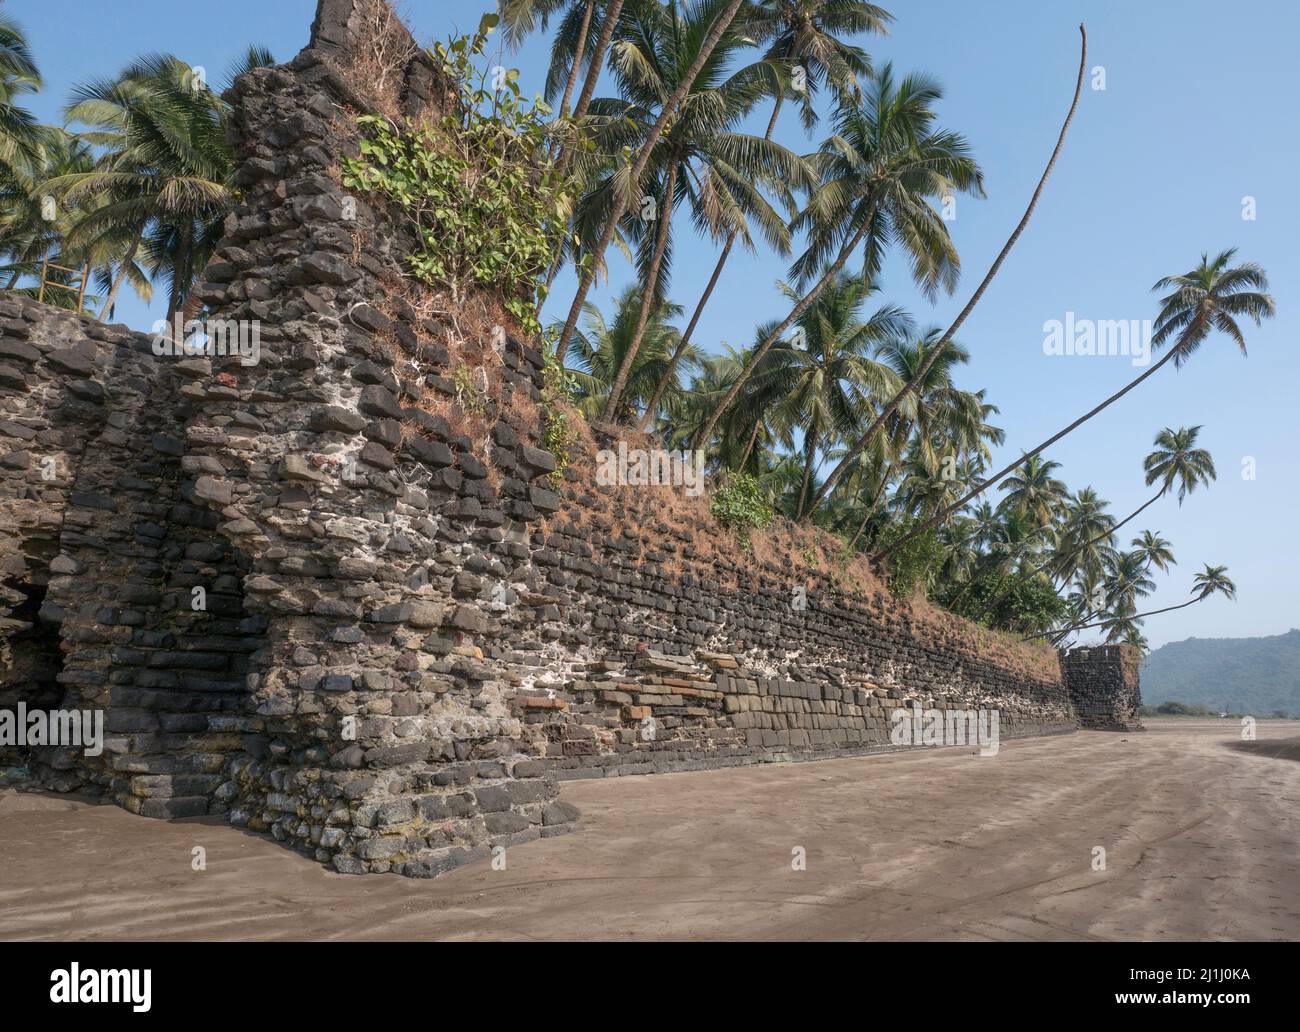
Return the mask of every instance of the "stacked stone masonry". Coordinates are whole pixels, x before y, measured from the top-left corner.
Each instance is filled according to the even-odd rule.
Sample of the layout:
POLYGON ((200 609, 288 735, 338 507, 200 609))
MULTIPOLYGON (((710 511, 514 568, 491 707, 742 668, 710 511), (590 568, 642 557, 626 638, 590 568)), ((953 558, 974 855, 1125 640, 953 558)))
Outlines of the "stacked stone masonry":
MULTIPOLYGON (((259 325, 260 358, 156 355, 156 339, 6 295, 0 306, 0 706, 103 709, 108 741, 101 757, 53 746, 3 753, 52 788, 96 792, 146 817, 221 814, 344 871, 430 876, 515 844, 572 830, 578 811, 557 798, 562 780, 847 755, 891 749, 890 711, 913 703, 940 710, 997 709, 1003 738, 1136 725, 1136 656, 1119 647, 1066 654, 1026 647, 878 591, 847 595, 825 574, 809 575, 806 606, 791 606, 792 570, 735 553, 718 555, 662 514, 656 493, 604 491, 571 470, 553 485, 554 458, 538 445, 542 355, 518 336, 470 342, 454 311, 419 310, 402 295, 402 257, 413 244, 385 213, 340 187, 339 155, 357 153, 355 115, 368 109, 348 77, 366 0, 321 0, 311 43, 291 64, 246 74, 231 91, 240 200, 198 294, 210 317, 259 325), (498 382, 475 432, 451 425, 428 397, 455 398, 452 363, 470 357, 498 382)), ((432 64, 417 55, 402 74, 401 108, 414 118, 449 102, 432 64)))

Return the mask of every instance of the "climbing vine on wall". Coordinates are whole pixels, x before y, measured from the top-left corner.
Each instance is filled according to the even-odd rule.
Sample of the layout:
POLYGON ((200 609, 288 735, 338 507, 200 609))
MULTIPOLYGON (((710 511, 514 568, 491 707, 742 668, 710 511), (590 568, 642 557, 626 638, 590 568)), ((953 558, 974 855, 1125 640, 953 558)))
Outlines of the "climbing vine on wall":
POLYGON ((489 14, 473 36, 455 37, 430 51, 457 88, 460 106, 432 124, 406 131, 380 115, 360 115, 360 157, 343 159, 343 182, 346 187, 383 195, 405 214, 421 245, 408 259, 412 273, 422 281, 447 290, 456 303, 474 286, 499 288, 505 308, 529 334, 541 331, 535 313, 543 299, 541 277, 557 246, 549 227, 567 225, 572 195, 571 182, 559 176, 547 153, 549 108, 538 98, 526 103, 519 88, 517 69, 476 69, 473 60, 481 55, 497 18, 489 14))

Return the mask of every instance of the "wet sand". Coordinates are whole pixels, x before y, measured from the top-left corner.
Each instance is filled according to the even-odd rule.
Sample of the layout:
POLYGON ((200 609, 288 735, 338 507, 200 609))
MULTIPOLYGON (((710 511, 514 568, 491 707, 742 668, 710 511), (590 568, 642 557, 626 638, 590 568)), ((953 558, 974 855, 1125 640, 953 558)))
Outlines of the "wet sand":
POLYGON ((478 863, 431 881, 339 875, 258 835, 232 828, 215 818, 165 822, 136 818, 117 807, 12 791, 0 795, 0 939, 860 939, 1091 940, 1300 939, 1300 722, 1260 721, 1257 742, 1242 743, 1235 721, 1149 720, 1147 733, 1091 733, 1007 743, 990 759, 962 749, 693 773, 566 783, 561 796, 585 811, 581 832, 511 848, 503 872, 478 863), (195 846, 206 849, 207 870, 190 869, 195 846), (1105 848, 1106 869, 1093 871, 1094 847, 1105 848), (791 868, 801 848, 807 869, 791 868))

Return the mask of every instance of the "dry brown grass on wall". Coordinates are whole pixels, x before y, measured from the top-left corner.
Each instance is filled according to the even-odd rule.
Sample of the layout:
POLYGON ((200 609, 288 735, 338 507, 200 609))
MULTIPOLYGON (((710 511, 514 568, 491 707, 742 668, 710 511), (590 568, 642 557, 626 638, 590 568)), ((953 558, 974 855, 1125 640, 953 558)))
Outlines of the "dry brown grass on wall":
POLYGON ((359 0, 357 7, 360 22, 352 55, 352 63, 344 72, 352 88, 372 103, 374 110, 396 122, 402 121, 401 97, 407 66, 421 51, 392 3, 387 0, 359 0))

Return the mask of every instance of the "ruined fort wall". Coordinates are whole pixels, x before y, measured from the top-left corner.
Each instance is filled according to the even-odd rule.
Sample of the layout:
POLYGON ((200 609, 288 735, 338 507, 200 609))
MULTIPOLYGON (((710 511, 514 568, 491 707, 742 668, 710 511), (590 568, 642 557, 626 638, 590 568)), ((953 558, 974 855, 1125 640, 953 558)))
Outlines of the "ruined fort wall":
MULTIPOLYGON (((107 708, 112 747, 97 761, 62 753, 39 758, 47 784, 97 789, 151 817, 216 812, 345 870, 431 875, 507 846, 570 830, 578 814, 559 797, 563 779, 854 754, 892 748, 890 714, 898 708, 998 711, 1001 738, 1075 730, 1074 691, 1052 649, 1025 645, 906 599, 833 560, 827 540, 779 529, 744 543, 677 488, 602 488, 593 474, 596 449, 615 443, 583 427, 562 478, 541 442, 542 358, 486 294, 451 303, 416 287, 402 273, 412 242, 383 209, 340 186, 339 157, 357 152, 356 117, 373 106, 357 77, 358 51, 372 27, 364 0, 321 0, 310 46, 290 64, 244 75, 231 93, 240 200, 198 294, 214 318, 258 325, 258 358, 155 356, 146 338, 20 301, 1 301, 0 346, 34 346, 19 383, 0 366, 0 407, 21 430, 0 439, 0 483, 14 544, 1 556, 17 615, 39 594, 45 635, 0 625, 19 652, 48 665, 67 698, 107 708), (66 481, 39 486, 19 456, 29 429, 74 455, 66 481), (468 413, 455 378, 462 365, 489 388, 468 413), (52 353, 68 346, 90 355, 91 368, 64 369, 52 353), (189 604, 195 587, 205 589, 207 610, 189 604)), ((392 104, 413 118, 439 112, 449 93, 426 58, 415 52, 393 74, 392 104)))

